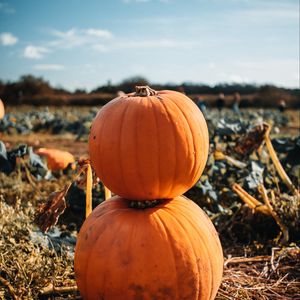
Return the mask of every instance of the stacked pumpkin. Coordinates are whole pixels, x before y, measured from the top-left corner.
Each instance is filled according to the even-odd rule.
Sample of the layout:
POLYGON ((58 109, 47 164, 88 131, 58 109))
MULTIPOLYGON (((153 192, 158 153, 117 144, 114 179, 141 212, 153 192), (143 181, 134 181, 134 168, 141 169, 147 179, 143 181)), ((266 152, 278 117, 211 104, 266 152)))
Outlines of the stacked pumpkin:
POLYGON ((117 195, 99 205, 88 217, 80 230, 75 252, 75 271, 78 287, 84 299, 173 299, 183 300, 202 299, 214 299, 221 281, 223 266, 222 250, 216 230, 208 217, 194 202, 181 195, 193 186, 201 176, 207 160, 209 143, 207 126, 202 114, 193 101, 183 94, 172 91, 155 91, 147 87, 137 87, 135 93, 121 96, 111 101, 101 109, 92 124, 89 140, 89 147, 91 163, 97 175, 112 192, 117 195))

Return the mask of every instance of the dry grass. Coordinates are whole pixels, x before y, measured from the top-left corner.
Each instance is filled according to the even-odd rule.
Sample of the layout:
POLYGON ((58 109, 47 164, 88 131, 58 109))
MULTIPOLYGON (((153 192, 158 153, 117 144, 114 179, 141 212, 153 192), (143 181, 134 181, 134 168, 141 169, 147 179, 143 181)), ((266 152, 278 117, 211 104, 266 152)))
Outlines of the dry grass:
POLYGON ((271 256, 262 256, 246 258, 231 258, 225 261, 225 266, 222 284, 220 288, 216 299, 220 300, 227 299, 255 299, 259 300, 284 299, 300 299, 300 252, 299 247, 294 247, 279 249, 280 248, 273 249, 271 256))
POLYGON ((39 299, 41 294, 42 289, 52 284, 55 286, 74 286, 73 257, 67 249, 62 249, 59 254, 51 247, 46 246, 47 238, 42 238, 37 235, 37 229, 32 225, 31 221, 34 211, 30 203, 21 209, 18 204, 14 207, 7 205, 1 198, 0 205, 0 212, 1 216, 0 223, 0 230, 1 234, 0 245, 0 298, 4 300, 13 299, 39 299))

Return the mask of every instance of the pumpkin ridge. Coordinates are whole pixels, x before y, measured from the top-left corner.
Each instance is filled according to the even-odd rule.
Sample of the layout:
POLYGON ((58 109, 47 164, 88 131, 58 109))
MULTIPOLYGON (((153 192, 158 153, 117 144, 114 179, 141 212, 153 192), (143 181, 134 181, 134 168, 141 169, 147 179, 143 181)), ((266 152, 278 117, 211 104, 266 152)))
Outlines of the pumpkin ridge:
MULTIPOLYGON (((198 167, 196 163, 194 163, 193 168, 191 173, 194 174, 192 181, 195 183, 197 180, 197 178, 195 177, 199 176, 199 170, 203 168, 203 164, 205 167, 207 160, 206 158, 205 164, 201 159, 198 165, 198 167)), ((195 135, 193 134, 193 130, 191 129, 191 125, 189 120, 186 116, 186 114, 182 111, 183 114, 186 120, 187 120, 188 126, 193 138, 192 137, 193 146, 194 158, 194 162, 198 161, 197 160, 195 148, 195 135)), ((198 127, 200 128, 201 135, 202 137, 206 135, 204 134, 203 133, 203 128, 202 126, 198 127)), ((177 103, 174 100, 175 105, 180 109, 177 103)), ((198 106, 197 109, 199 109, 198 106)), ((200 175, 201 177, 201 174, 200 175)))
MULTIPOLYGON (((214 285, 213 284, 213 276, 210 275, 209 278, 209 283, 210 285, 208 291, 209 289, 209 299, 211 299, 212 293, 212 289, 214 285)), ((210 274, 211 274, 213 270, 213 267, 211 261, 211 257, 209 257, 208 262, 209 268, 209 272, 206 272, 210 274)), ((203 245, 204 247, 207 251, 206 252, 208 256, 210 256, 209 253, 210 253, 209 250, 207 250, 206 245, 206 244, 202 238, 201 234, 200 236, 199 234, 201 241, 202 239, 203 245)), ((192 223, 194 222, 188 221, 192 226, 193 227, 195 228, 192 223)), ((199 292, 200 294, 200 290, 199 288, 199 292)))
MULTIPOLYGON (((191 138, 193 147, 193 157, 194 159, 192 164, 192 168, 190 172, 188 172, 192 174, 194 173, 195 175, 195 168, 197 164, 196 165, 197 159, 196 160, 195 142, 195 137, 192 130, 191 131, 191 126, 189 122, 189 119, 187 118, 185 113, 179 106, 176 102, 167 97, 177 108, 178 110, 184 118, 185 122, 186 120, 187 127, 190 133, 191 138)), ((187 136, 186 138, 186 142, 188 140, 187 136)), ((195 176, 194 174, 193 181, 194 181, 195 176)), ((196 175, 198 173, 197 171, 196 175)))
MULTIPOLYGON (((215 242, 215 247, 217 247, 222 254, 222 259, 223 257, 223 251, 221 243, 217 232, 208 216, 205 213, 201 208, 201 211, 200 211, 205 218, 204 221, 206 218, 206 227, 208 227, 210 231, 213 231, 212 234, 213 235, 217 236, 216 237, 213 242, 214 244, 215 242)), ((220 280, 221 280, 223 275, 223 270, 224 260, 223 258, 220 262, 221 268, 222 268, 222 272, 220 280)), ((215 277, 213 277, 212 280, 212 287, 214 287, 215 283, 215 277)), ((218 287, 215 291, 215 295, 211 295, 213 296, 216 296, 218 289, 218 287)), ((220 286, 217 283, 216 287, 220 286)), ((219 258, 219 256, 215 256, 218 258, 219 258)), ((210 259, 210 263, 211 265, 211 261, 210 259)))
MULTIPOLYGON (((97 164, 99 164, 99 170, 101 170, 103 165, 101 157, 102 157, 103 147, 99 146, 101 147, 97 147, 98 149, 99 150, 95 153, 97 153, 98 157, 100 157, 99 161, 97 161, 97 164)), ((104 122, 100 125, 102 125, 100 128, 99 132, 99 136, 98 140, 100 137, 100 139, 98 143, 99 145, 101 142, 102 139, 103 141, 103 133, 105 126, 106 123, 104 122)), ((105 114, 104 120, 106 121, 108 117, 108 113, 106 116, 105 114)))
MULTIPOLYGON (((130 249, 132 249, 133 248, 129 246, 131 245, 135 245, 137 244, 136 240, 136 236, 137 234, 134 235, 134 234, 136 231, 137 227, 135 226, 131 226, 130 235, 127 235, 127 248, 125 249, 128 249, 130 254, 130 249), (134 242, 133 240, 134 237, 134 242)), ((128 272, 128 276, 125 276, 124 283, 126 282, 128 287, 131 278, 130 277, 130 272, 128 272)), ((139 215, 138 217, 137 215, 136 219, 130 218, 131 224, 133 220, 135 223, 139 223, 138 220, 139 215)), ((145 228, 144 229, 145 231, 145 228)))
MULTIPOLYGON (((89 140, 90 140, 89 145, 89 155, 91 159, 92 164, 92 168, 95 170, 94 166, 93 165, 93 161, 95 161, 94 157, 98 157, 101 159, 97 159, 96 168, 101 171, 100 177, 103 177, 102 171, 103 167, 102 158, 103 147, 101 146, 97 146, 103 144, 103 133, 107 119, 109 118, 109 114, 106 113, 107 108, 115 105, 116 101, 113 100, 107 104, 110 106, 105 106, 99 110, 95 119, 96 119, 101 115, 103 115, 103 121, 105 122, 101 122, 101 125, 99 129, 97 128, 95 129, 93 125, 95 122, 92 123, 92 127, 91 129, 90 136, 92 136, 92 132, 93 130, 93 135, 97 137, 98 135, 97 144, 96 146, 95 143, 92 143, 90 137, 89 140), (96 151, 96 154, 91 157, 91 152, 94 153, 92 152, 96 151), (91 143, 92 144, 93 144, 93 151, 91 151, 91 143)), ((96 175, 99 176, 99 174, 96 175)))
MULTIPOLYGON (((99 231, 99 228, 96 226, 98 221, 98 217, 96 214, 100 207, 106 206, 110 206, 110 210, 108 210, 104 213, 99 216, 102 218, 110 218, 107 215, 119 216, 119 214, 124 214, 123 209, 125 208, 119 207, 114 207, 114 203, 111 203, 119 199, 114 197, 115 199, 110 198, 112 199, 108 202, 108 201, 103 202, 97 206, 97 207, 91 214, 91 215, 87 218, 91 220, 87 227, 83 225, 80 231, 81 235, 79 236, 83 236, 83 230, 85 233, 89 232, 89 228, 96 227, 92 230, 99 231), (117 215, 115 214, 118 213, 117 215)), ((80 272, 86 274, 86 270, 88 269, 89 264, 89 260, 91 255, 90 255, 86 257, 85 262, 86 260, 85 267, 85 272, 80 272)), ((101 231, 101 234, 98 234, 95 242, 92 248, 92 250, 95 246, 99 237, 102 235, 104 231, 101 231)), ((84 289, 85 291, 87 287, 87 284, 85 280, 84 289)), ((75 257, 76 255, 76 248, 75 250, 75 257)), ((109 228, 109 226, 106 227, 109 228)))
MULTIPOLYGON (((195 174, 199 174, 199 170, 202 169, 202 172, 200 174, 200 178, 202 174, 206 165, 208 159, 209 145, 209 136, 208 138, 208 148, 206 149, 204 149, 206 153, 206 160, 201 160, 197 169, 194 176, 193 181, 197 182, 195 180, 195 179, 197 175, 195 174)), ((206 133, 208 132, 208 128, 206 126, 206 129, 205 129, 201 126, 200 129, 200 131, 202 135, 202 137, 209 134, 206 133), (205 133, 204 134, 204 129, 205 131, 205 133)))
MULTIPOLYGON (((87 270, 89 269, 89 266, 94 248, 96 245, 98 240, 103 233, 102 231, 101 234, 98 234, 95 241, 94 245, 91 248, 91 254, 87 256, 86 255, 85 271, 83 272, 81 273, 87 274, 87 270)), ((90 223, 86 230, 88 233, 89 228, 90 228, 96 223, 97 225, 97 218, 92 216, 90 217, 94 219, 90 220, 93 222, 91 223, 90 223)), ((88 288, 88 281, 89 277, 87 276, 85 276, 85 278, 84 291, 88 291, 87 286, 88 288)), ((113 214, 116 212, 114 211, 108 211, 108 212, 100 216, 102 217, 107 214, 113 214)), ((99 227, 98 229, 97 226, 95 230, 99 231, 99 227)), ((108 228, 107 226, 106 230, 108 228)))
MULTIPOLYGON (((188 232, 187 231, 184 225, 178 220, 177 216, 172 213, 172 210, 167 208, 165 211, 167 214, 171 215, 173 219, 172 221, 177 223, 183 230, 184 232, 188 232)), ((197 255, 193 246, 193 244, 189 238, 186 239, 186 240, 189 244, 189 248, 192 249, 193 254, 197 267, 198 274, 202 274, 201 273, 199 267, 197 255)), ((198 291, 197 296, 198 294, 197 300, 201 299, 199 296, 201 292, 201 284, 200 275, 198 277, 198 284, 197 282, 198 291)), ((192 227, 198 234, 198 230, 193 226, 192 227)), ((185 214, 181 214, 187 220, 189 219, 187 218, 186 218, 185 214)), ((203 238, 200 238, 203 244, 204 246, 205 244, 202 239, 203 238)), ((181 208, 180 202, 178 206, 181 208)), ((191 224, 190 222, 187 223, 191 224)), ((177 210, 180 211, 180 210, 181 209, 177 210)), ((200 233, 199 236, 201 236, 200 233)), ((211 267, 210 270, 211 272, 211 267)), ((207 250, 206 253, 207 254, 207 250)), ((205 256, 207 257, 207 255, 205 256)))
MULTIPOLYGON (((201 139, 206 136, 208 140, 208 144, 206 150, 205 148, 202 150, 206 151, 204 153, 206 157, 205 161, 203 160, 201 160, 197 169, 194 175, 193 181, 195 182, 198 180, 195 180, 197 175, 198 173, 199 175, 199 170, 202 169, 202 171, 200 174, 200 178, 202 174, 208 159, 209 145, 209 135, 206 121, 201 111, 201 115, 197 115, 202 119, 198 119, 199 123, 204 124, 204 126, 200 126, 201 139)), ((195 108, 199 109, 194 103, 192 104, 196 107, 195 108)))
MULTIPOLYGON (((207 227, 209 227, 209 230, 215 234, 218 238, 216 241, 217 242, 216 245, 218 246, 219 250, 223 252, 223 250, 221 244, 219 240, 219 237, 217 232, 215 228, 207 214, 201 209, 201 214, 205 217, 206 221, 207 227)), ((223 260, 222 263, 223 265, 223 260)))
POLYGON ((178 268, 176 263, 174 247, 172 242, 174 241, 170 239, 171 235, 168 231, 168 227, 162 219, 159 213, 155 213, 154 216, 160 225, 159 227, 162 228, 162 229, 167 237, 168 241, 169 248, 173 258, 173 263, 175 270, 174 275, 175 273, 176 279, 176 298, 174 299, 178 299, 179 291, 178 292, 178 287, 180 284, 177 274, 178 272, 177 273, 178 268), (169 241, 171 240, 171 242, 169 241))
MULTIPOLYGON (((219 262, 221 266, 222 271, 220 279, 220 283, 222 278, 223 270, 223 252, 221 244, 219 239, 218 234, 213 224, 210 219, 204 211, 191 200, 186 197, 183 198, 185 198, 198 210, 199 214, 199 218, 201 218, 201 222, 206 224, 202 225, 202 227, 204 227, 209 230, 207 231, 208 235, 212 235, 216 237, 216 238, 211 239, 213 244, 214 244, 213 248, 217 247, 218 249, 221 253, 222 260, 220 261, 219 262)), ((216 295, 219 285, 219 284, 215 285, 215 278, 213 275, 211 278, 211 283, 210 294, 210 299, 214 299, 211 297, 216 295), (218 288, 214 290, 214 287, 218 288), (214 292, 215 295, 211 294, 214 292)), ((185 215, 184 210, 190 209, 186 205, 179 210, 179 214, 181 214, 191 225, 196 231, 197 229, 195 226, 195 222, 191 219, 186 218, 187 213, 185 215)), ((214 261, 215 256, 213 254, 207 256, 213 258, 213 260, 209 259, 209 264, 211 268, 211 270, 213 270, 211 262, 214 261)), ((204 242, 205 248, 206 249, 208 254, 212 253, 207 248, 206 242, 205 244, 204 242)), ((217 255, 216 257, 218 258, 221 256, 217 255)), ((202 237, 201 235, 201 239, 203 240, 202 237)))
MULTIPOLYGON (((142 186, 142 189, 145 196, 146 194, 145 185, 143 181, 143 178, 140 172, 141 168, 139 166, 140 166, 138 154, 137 152, 139 148, 138 145, 138 140, 139 132, 138 130, 139 126, 138 126, 141 120, 140 113, 138 117, 135 121, 135 146, 134 148, 136 152, 135 154, 136 162, 138 166, 137 171, 139 180, 140 182, 140 186, 142 186)), ((143 101, 142 97, 140 97, 139 100, 139 102, 141 102, 143 101)), ((142 121, 143 123, 143 120, 142 121)))
MULTIPOLYGON (((83 235, 83 232, 85 232, 85 235, 89 230, 89 228, 93 227, 97 222, 98 216, 95 216, 95 215, 97 211, 100 206, 106 205, 107 204, 103 202, 94 210, 92 212, 88 218, 85 220, 89 219, 91 220, 90 223, 84 223, 81 227, 76 245, 77 248, 79 238, 83 235), (87 225, 89 226, 85 226, 85 224, 87 225)), ((84 273, 82 270, 79 274, 79 276, 82 276, 82 274, 86 274, 88 268, 90 256, 85 256, 84 273)), ((86 291, 87 289, 87 276, 86 276, 84 281, 84 285, 81 287, 82 291, 86 291)), ((75 257, 78 257, 77 251, 75 247, 75 257)), ((107 212, 99 216, 101 216, 101 217, 107 213, 110 213, 110 211, 107 211, 107 212)), ((75 259, 75 263, 79 260, 77 259, 79 258, 75 259)), ((81 257, 80 261, 84 260, 81 257)), ((76 274, 75 272, 75 277, 77 277, 76 274)), ((96 229, 97 230, 98 230, 97 226, 96 229)), ((100 236, 99 234, 98 237, 100 236)))
MULTIPOLYGON (((169 120, 171 120, 170 115, 167 110, 164 104, 163 103, 163 99, 161 98, 159 98, 157 103, 159 103, 159 105, 164 112, 168 117, 169 120)), ((157 110, 155 110, 155 116, 157 124, 158 124, 160 123, 157 120, 157 110)), ((164 161, 161 158, 160 151, 158 156, 159 162, 164 161)), ((159 171, 159 175, 161 178, 161 167, 160 165, 159 171)), ((157 133, 159 133, 159 126, 157 125, 157 133)), ((167 195, 169 194, 164 192, 163 194, 167 195)), ((158 143, 158 147, 159 145, 161 149, 160 143, 158 143)), ((161 185, 159 180, 158 184, 161 185)), ((175 143, 175 137, 174 139, 174 145, 175 143)), ((163 186, 165 185, 163 184, 162 184, 163 186)), ((170 186, 169 189, 170 191, 170 186)), ((159 97, 158 95, 157 97, 159 97)), ((174 174, 173 176, 175 176, 174 174)), ((160 196, 160 193, 159 194, 160 196)))
MULTIPOLYGON (((174 146, 175 160, 173 176, 171 184, 169 188, 169 190, 168 194, 169 194, 171 190, 171 193, 174 186, 175 176, 176 178, 178 166, 177 162, 176 139, 176 135, 174 122, 172 122, 172 126, 171 126, 173 134, 174 146)), ((159 102, 163 105, 163 106, 170 120, 172 120, 172 119, 168 110, 163 100, 159 102)))
MULTIPOLYGON (((100 248, 98 244, 100 240, 100 238, 103 234, 104 232, 103 230, 102 234, 97 236, 93 246, 87 259, 87 263, 88 262, 86 265, 88 268, 88 265, 91 261, 93 261, 95 260, 90 258, 94 258, 94 252, 97 257, 96 250, 94 250, 100 248)), ((104 299, 105 299, 104 294, 106 291, 106 287, 107 279, 106 281, 107 276, 103 276, 103 294, 104 299)), ((117 230, 115 227, 115 233, 119 232, 119 229, 123 226, 123 222, 119 222, 119 227, 118 225, 117 230)), ((111 255, 108 255, 107 259, 107 263, 106 266, 108 266, 113 265, 110 263, 111 257, 111 255)), ((118 215, 114 214, 114 219, 118 219, 119 215, 121 215, 125 212, 121 211, 120 211, 118 215)), ((86 276, 86 280, 87 280, 91 277, 89 276, 88 276, 88 272, 84 272, 87 274, 86 276)), ((110 226, 107 226, 105 230, 110 230, 110 226)), ((93 289, 87 289, 89 290, 93 293, 93 289)), ((107 268, 104 272, 105 275, 107 271, 107 268)), ((89 299, 89 297, 86 298, 89 299)))
MULTIPOLYGON (((206 273, 211 274, 213 269, 211 262, 212 255, 210 255, 210 252, 208 248, 207 250, 207 245, 204 240, 202 236, 202 235, 199 234, 199 238, 201 241, 203 246, 202 248, 202 252, 205 248, 206 255, 205 256, 211 258, 207 260, 209 261, 208 262, 210 270, 208 271, 211 271, 206 273)), ((193 221, 192 219, 186 218, 186 215, 182 210, 187 208, 183 208, 180 210, 178 210, 178 214, 185 218, 192 228, 197 232, 198 230, 193 221)), ((208 290, 210 291, 209 299, 212 299, 212 295, 214 284, 214 278, 213 276, 209 276, 210 280, 210 286, 208 290)), ((201 226, 201 228, 205 227, 208 228, 208 224, 210 224, 210 222, 206 222, 205 226, 201 226)), ((204 213, 200 207, 200 209, 203 216, 204 214, 204 213)), ((168 213, 171 214, 173 213, 169 210, 168 213)), ((209 232, 211 228, 210 226, 209 230, 209 232)), ((181 222, 179 221, 178 221, 179 223, 181 222)), ((199 274, 201 274, 200 271, 199 274)), ((216 292, 218 291, 213 291, 216 292)))
POLYGON ((131 104, 132 107, 132 101, 129 105, 126 105, 124 110, 123 110, 121 119, 120 123, 119 127, 120 126, 119 136, 121 137, 120 143, 118 143, 119 150, 117 153, 119 154, 118 161, 119 159, 119 164, 121 176, 121 179, 123 183, 123 188, 125 188, 127 194, 128 189, 128 185, 126 182, 126 178, 124 175, 124 170, 123 163, 124 155, 122 155, 122 146, 124 137, 122 134, 122 132, 124 128, 124 124, 126 112, 127 112, 131 104), (122 138, 123 136, 123 140, 122 138))
MULTIPOLYGON (((87 255, 86 260, 85 268, 83 269, 85 269, 84 274, 87 274, 87 272, 89 269, 89 264, 91 260, 92 254, 92 252, 91 255, 87 255)), ((85 290, 88 293, 89 290, 88 287, 89 276, 85 276, 84 292, 85 290)), ((97 242, 100 236, 99 234, 96 239, 96 243, 97 242)), ((92 251, 93 253, 94 247, 95 246, 92 246, 91 253, 92 251)), ((90 228, 90 227, 91 226, 87 227, 90 228)))
MULTIPOLYGON (((160 181, 161 167, 160 150, 160 141, 158 141, 157 144, 157 153, 158 151, 157 160, 157 180, 158 188, 157 186, 158 191, 158 195, 160 195, 160 181)), ((155 122, 154 121, 156 130, 156 135, 159 136, 158 124, 157 117, 157 112, 154 105, 153 104, 153 100, 149 97, 150 98, 150 102, 152 105, 152 110, 155 122)), ((157 194, 156 192, 155 195, 157 194)))
MULTIPOLYGON (((126 210, 128 208, 125 208, 116 207, 118 208, 113 208, 100 215, 97 216, 93 215, 92 214, 93 222, 90 226, 94 224, 94 223, 98 221, 96 220, 100 217, 108 217, 106 216, 110 214, 123 213, 123 212, 124 209, 126 210)), ((108 199, 110 200, 108 201, 114 201, 112 200, 108 199)), ((103 203, 106 202, 105 200, 103 203)))

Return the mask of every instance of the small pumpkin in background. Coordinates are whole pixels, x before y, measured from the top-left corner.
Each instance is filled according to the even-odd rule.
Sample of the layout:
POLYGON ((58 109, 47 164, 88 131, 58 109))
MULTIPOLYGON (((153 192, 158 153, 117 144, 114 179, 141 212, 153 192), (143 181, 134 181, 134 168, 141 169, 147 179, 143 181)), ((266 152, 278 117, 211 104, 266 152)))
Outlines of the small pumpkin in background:
POLYGON ((4 105, 2 100, 0 98, 0 119, 2 119, 3 118, 5 114, 5 110, 4 105))
POLYGON ((70 153, 69 152, 57 149, 47 148, 39 148, 36 152, 38 155, 46 157, 47 161, 48 168, 52 171, 64 170, 65 169, 70 165, 68 164, 73 164, 75 161, 74 156, 70 153))
POLYGON ((205 213, 193 201, 181 196, 163 201, 155 207, 141 210, 128 207, 130 201, 120 197, 116 196, 104 202, 94 209, 84 223, 78 235, 75 253, 75 271, 76 279, 81 295, 85 300, 94 299, 150 299, 179 300, 185 299, 204 300, 213 300, 221 282, 223 267, 223 255, 218 235, 212 223, 205 213))
POLYGON ((135 93, 120 96, 105 105, 98 113, 92 124, 89 140, 89 152, 92 166, 100 179, 112 192, 125 198, 142 201, 154 199, 168 199, 183 194, 195 184, 203 172, 208 156, 209 141, 207 125, 201 112, 193 101, 182 93, 171 91, 155 91, 147 87, 137 87, 135 93))

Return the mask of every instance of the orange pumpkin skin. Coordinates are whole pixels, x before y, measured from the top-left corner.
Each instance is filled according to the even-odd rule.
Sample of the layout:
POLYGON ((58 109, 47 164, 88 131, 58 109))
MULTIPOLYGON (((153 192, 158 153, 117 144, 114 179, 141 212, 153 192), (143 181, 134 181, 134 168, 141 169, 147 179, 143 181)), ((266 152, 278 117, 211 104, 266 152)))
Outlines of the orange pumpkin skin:
POLYGON ((4 105, 1 99, 0 100, 0 119, 2 119, 3 118, 5 114, 5 110, 4 105))
POLYGON ((75 161, 74 157, 71 153, 57 149, 47 148, 39 148, 36 152, 37 154, 41 156, 45 156, 47 159, 47 164, 49 169, 53 171, 62 170, 64 170, 70 164, 74 163, 75 161))
POLYGON ((142 210, 138 209, 128 208, 128 200, 116 196, 99 205, 85 221, 78 236, 75 252, 75 274, 78 287, 82 296, 86 300, 102 299, 111 300, 119 299, 126 300, 132 299, 193 300, 203 300, 214 299, 221 281, 223 269, 223 255, 217 232, 207 215, 192 201, 181 196, 165 201, 155 207, 142 210))
POLYGON ((112 192, 125 198, 136 200, 167 199, 173 198, 184 193, 194 185, 201 175, 207 161, 209 142, 207 124, 201 112, 192 100, 179 92, 169 91, 160 91, 154 95, 145 97, 132 94, 119 97, 111 101, 100 110, 92 124, 89 140, 89 150, 91 163, 97 175, 112 192))

